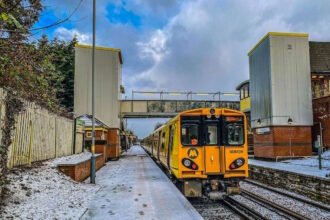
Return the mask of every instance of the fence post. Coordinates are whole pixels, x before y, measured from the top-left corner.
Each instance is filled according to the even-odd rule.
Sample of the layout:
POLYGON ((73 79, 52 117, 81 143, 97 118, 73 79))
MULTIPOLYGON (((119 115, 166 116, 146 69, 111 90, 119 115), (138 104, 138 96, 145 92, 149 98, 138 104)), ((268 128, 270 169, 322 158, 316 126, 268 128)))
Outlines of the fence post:
POLYGON ((54 130, 55 134, 55 158, 57 158, 57 121, 56 116, 54 117, 55 121, 55 132, 54 130))
POLYGON ((72 143, 73 147, 72 145, 72 150, 71 154, 75 154, 76 152, 76 124, 77 118, 74 117, 73 124, 73 133, 72 131, 73 135, 72 138, 73 138, 72 143))
POLYGON ((32 163, 32 152, 33 136, 33 127, 31 119, 29 122, 29 131, 30 135, 28 136, 30 136, 29 147, 29 154, 28 161, 30 167, 32 163))

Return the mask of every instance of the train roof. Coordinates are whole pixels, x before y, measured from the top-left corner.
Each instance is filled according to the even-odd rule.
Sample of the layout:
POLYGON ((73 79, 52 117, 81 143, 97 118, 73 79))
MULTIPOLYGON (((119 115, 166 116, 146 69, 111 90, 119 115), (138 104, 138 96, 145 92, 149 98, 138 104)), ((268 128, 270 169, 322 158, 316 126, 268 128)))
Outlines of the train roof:
POLYGON ((210 110, 213 109, 215 110, 215 114, 231 114, 231 113, 235 114, 239 114, 243 115, 244 113, 240 111, 226 108, 199 108, 197 109, 193 109, 181 112, 176 117, 183 115, 197 114, 204 115, 208 115, 210 114, 210 110))
MULTIPOLYGON (((210 114, 210 109, 213 109, 211 108, 197 108, 199 109, 194 109, 183 111, 179 113, 174 117, 170 119, 165 123, 161 126, 155 130, 149 135, 147 137, 161 130, 171 122, 177 120, 180 116, 185 115, 206 115, 210 114)), ((226 108, 212 108, 216 110, 215 114, 235 114, 244 115, 244 113, 240 111, 226 108)))

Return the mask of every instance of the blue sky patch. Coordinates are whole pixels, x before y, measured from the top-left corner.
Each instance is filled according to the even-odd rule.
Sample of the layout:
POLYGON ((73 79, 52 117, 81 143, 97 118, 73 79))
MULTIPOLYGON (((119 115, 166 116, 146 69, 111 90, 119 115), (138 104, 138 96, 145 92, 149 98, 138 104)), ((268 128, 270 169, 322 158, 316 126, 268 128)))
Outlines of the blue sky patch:
MULTIPOLYGON (((53 9, 47 9, 47 8, 43 11, 42 12, 38 22, 33 25, 32 29, 37 28, 41 28, 57 22, 60 20, 64 19, 68 16, 66 12, 64 10, 61 16, 62 17, 57 17, 53 9)), ((54 36, 54 30, 58 28, 59 27, 63 27, 69 29, 74 28, 74 25, 70 20, 63 23, 60 24, 62 25, 56 25, 52 27, 40 30, 35 31, 35 32, 39 32, 35 35, 40 37, 42 34, 46 34, 51 40, 54 36)))
POLYGON ((133 12, 126 9, 125 9, 124 5, 120 5, 110 4, 106 7, 108 13, 106 15, 110 22, 116 24, 130 24, 137 28, 141 26, 141 17, 133 12))

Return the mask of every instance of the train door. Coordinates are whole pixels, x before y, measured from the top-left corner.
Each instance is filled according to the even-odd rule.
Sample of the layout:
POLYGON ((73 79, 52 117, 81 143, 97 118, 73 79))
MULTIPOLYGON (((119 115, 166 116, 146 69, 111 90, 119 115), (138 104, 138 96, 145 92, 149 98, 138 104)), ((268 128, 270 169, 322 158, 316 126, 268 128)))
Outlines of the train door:
POLYGON ((161 136, 161 131, 159 131, 158 135, 158 139, 157 154, 157 159, 160 160, 160 155, 161 141, 162 141, 161 136))
POLYGON ((173 141, 174 131, 174 127, 172 124, 169 128, 169 138, 168 145, 167 160, 167 164, 168 168, 172 167, 170 165, 170 159, 171 153, 173 149, 173 141))
POLYGON ((151 155, 153 156, 154 155, 153 150, 154 152, 155 140, 155 135, 152 135, 152 139, 151 150, 151 155))
POLYGON ((204 132, 203 132, 205 136, 204 135, 205 144, 204 148, 205 154, 204 152, 205 158, 204 157, 205 164, 205 173, 210 174, 219 174, 220 172, 220 123, 218 119, 210 120, 206 119, 203 124, 204 132))

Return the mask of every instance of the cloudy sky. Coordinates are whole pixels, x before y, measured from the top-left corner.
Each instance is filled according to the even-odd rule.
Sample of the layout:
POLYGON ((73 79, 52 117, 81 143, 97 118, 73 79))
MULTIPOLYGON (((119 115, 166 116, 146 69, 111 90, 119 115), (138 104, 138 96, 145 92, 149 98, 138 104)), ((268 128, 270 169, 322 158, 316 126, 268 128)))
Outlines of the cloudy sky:
MULTIPOLYGON (((326 0, 224 0, 180 0, 97 0, 97 37, 96 41, 98 45, 120 48, 124 56, 123 75, 123 83, 129 96, 132 90, 154 90, 223 92, 234 91, 237 84, 248 78, 248 61, 247 52, 269 31, 292 32, 306 32, 310 34, 310 41, 330 41, 330 1, 326 0)), ((91 43, 92 22, 92 0, 83 0, 75 14, 71 17, 69 21, 50 29, 45 30, 45 34, 65 40, 70 40, 76 34, 81 43, 91 43)), ((45 9, 37 26, 43 26, 68 16, 79 4, 80 0, 57 1, 53 0, 44 0, 45 9)), ((139 135, 143 136, 149 132, 139 131, 139 135)))

